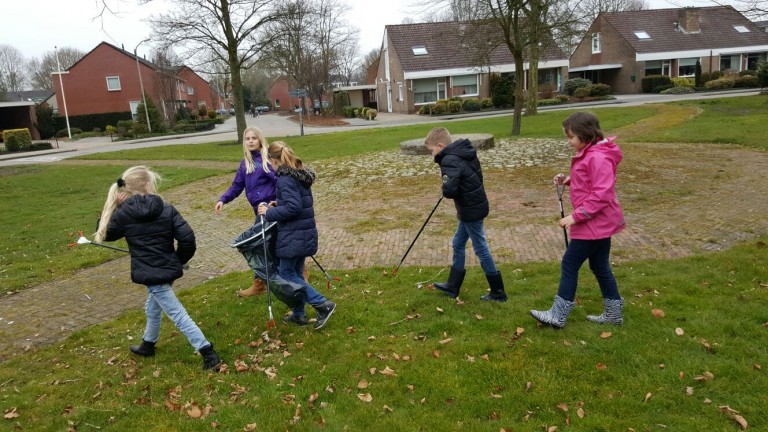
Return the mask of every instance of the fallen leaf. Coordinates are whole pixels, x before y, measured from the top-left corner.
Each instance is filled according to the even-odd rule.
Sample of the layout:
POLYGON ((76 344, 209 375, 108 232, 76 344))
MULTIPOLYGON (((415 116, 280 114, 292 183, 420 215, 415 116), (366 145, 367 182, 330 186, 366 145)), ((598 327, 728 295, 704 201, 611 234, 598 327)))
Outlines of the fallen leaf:
POLYGON ((380 371, 380 374, 387 376, 397 376, 396 372, 392 369, 387 366, 386 365, 384 370, 380 371))
POLYGON ((441 340, 438 342, 442 345, 448 344, 448 343, 452 342, 452 338, 448 338, 441 340))
POLYGON ((733 415, 732 418, 736 423, 738 423, 742 430, 746 430, 748 428, 748 424, 747 422, 742 416, 738 415, 733 415))
POLYGON ((753 368, 757 370, 761 370, 761 365, 759 364, 755 364, 754 363, 753 368))
POLYGON ((370 376, 371 375, 375 375, 377 371, 377 368, 373 367, 369 369, 370 376))
POLYGON ((706 370, 703 374, 695 377, 694 376, 694 380, 699 382, 704 381, 711 381, 713 378, 714 380, 714 376, 711 372, 707 371, 706 370))
POLYGON ((436 350, 435 349, 432 353, 433 357, 438 358, 440 358, 440 352, 436 350))
POLYGON ((314 407, 314 402, 318 399, 319 395, 316 391, 315 393, 311 394, 308 401, 310 407, 314 407))
POLYGON ((683 329, 678 327, 678 328, 675 329, 675 334, 678 336, 682 336, 684 335, 684 331, 683 329))
POLYGON ((557 405, 558 408, 565 412, 569 411, 568 410, 568 405, 565 403, 561 403, 557 405))
POLYGON ((661 363, 663 364, 659 364, 658 367, 661 369, 665 369, 666 365, 665 367, 665 364, 661 363))
POLYGON ((196 402, 192 402, 190 405, 185 407, 187 415, 192 418, 201 418, 202 416, 202 411, 199 407, 196 402))
POLYGON ((515 336, 519 336, 523 334, 525 330, 525 329, 521 327, 517 327, 515 331, 515 336))
POLYGON ((499 394, 491 393, 491 398, 494 398, 499 399, 503 397, 499 394))
POLYGON ((365 394, 357 394, 358 399, 365 402, 370 402, 372 401, 372 397, 369 392, 365 394))
POLYGON ((706 339, 702 339, 700 342, 707 350, 708 352, 713 353, 713 349, 712 347, 706 339))
POLYGON ((254 423, 252 424, 248 424, 246 425, 244 430, 247 432, 257 431, 256 430, 257 425, 254 423))
POLYGON ((478 314, 476 314, 475 317, 477 320, 482 320, 485 318, 482 315, 478 314))
POLYGON ((532 383, 533 382, 529 381, 526 384, 525 391, 528 392, 532 387, 532 383))
POLYGON ((583 408, 579 407, 577 410, 577 416, 582 419, 584 418, 585 414, 583 408))
POLYGON ((659 318, 664 318, 665 316, 665 312, 661 309, 655 308, 651 311, 653 315, 653 316, 659 318))
POLYGON ((709 398, 705 398, 703 401, 704 404, 711 404, 712 402, 709 398))
POLYGON ((687 387, 686 389, 686 393, 688 396, 692 396, 694 394, 694 390, 693 387, 687 387))
POLYGON ((20 414, 17 411, 17 407, 13 407, 8 410, 3 411, 5 412, 4 417, 6 419, 11 419, 19 417, 20 414))
POLYGON ((385 411, 390 412, 390 413, 394 411, 392 408, 386 405, 384 405, 383 408, 385 411))
POLYGON ((486 361, 489 361, 489 355, 487 354, 485 354, 481 356, 481 360, 482 359, 486 361))
POLYGON ((644 402, 648 402, 651 398, 653 393, 649 392, 645 395, 644 400, 644 402))
POLYGON ((547 428, 547 432, 556 432, 558 429, 558 427, 556 426, 551 426, 547 428))
POLYGON ((369 385, 368 381, 364 379, 358 382, 357 387, 359 389, 364 389, 368 387, 369 385))
POLYGON ((596 368, 599 370, 602 370, 607 368, 607 367, 604 363, 600 362, 596 364, 596 368))
POLYGON ((611 337, 612 335, 612 333, 610 332, 601 332, 600 337, 602 339, 606 339, 611 337))
POLYGON ((377 338, 374 336, 370 336, 366 339, 370 340, 374 340, 377 338))
POLYGON ((440 313, 442 313, 445 311, 442 308, 438 307, 436 307, 436 311, 440 313))

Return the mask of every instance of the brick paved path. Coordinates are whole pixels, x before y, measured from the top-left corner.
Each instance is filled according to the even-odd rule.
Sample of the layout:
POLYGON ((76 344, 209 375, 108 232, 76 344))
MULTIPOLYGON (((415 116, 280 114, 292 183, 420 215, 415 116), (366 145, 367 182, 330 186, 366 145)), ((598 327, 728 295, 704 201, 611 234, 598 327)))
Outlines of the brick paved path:
MULTIPOLYGON (((768 203, 759 191, 766 190, 768 179, 763 173, 768 161, 768 153, 741 148, 697 145, 622 144, 626 158, 620 169, 619 192, 630 228, 615 237, 612 260, 680 257, 694 253, 725 248, 736 242, 768 234, 768 203)), ((321 243, 317 258, 327 270, 378 266, 394 269, 439 196, 438 170, 428 157, 404 156, 391 152, 354 159, 327 161, 314 165, 320 175, 314 189, 321 243)), ((481 153, 492 212, 485 225, 493 254, 499 263, 559 260, 564 249, 562 233, 555 221, 559 218, 559 207, 551 179, 558 171, 567 171, 569 154, 561 139, 549 142, 526 141, 500 144, 496 149, 481 153)), ((76 331, 109 320, 126 311, 143 307, 146 288, 130 283, 128 257, 121 258, 0 299, 0 360, 61 340, 76 331)), ((198 251, 187 274, 176 283, 176 289, 193 287, 212 277, 249 269, 241 255, 228 243, 249 225, 254 215, 242 196, 226 207, 222 215, 215 215, 212 209, 217 197, 230 185, 230 173, 173 190, 163 195, 189 220, 198 238, 198 251)), ((449 266, 451 234, 456 225, 453 203, 445 199, 407 258, 405 266, 449 266)), ((230 163, 173 161, 152 163, 210 167, 232 170, 230 163)), ((471 251, 468 255, 469 265, 478 265, 471 251)), ((65 163, 84 164, 104 162, 73 161, 65 163)), ((243 284, 247 284, 250 276, 243 274, 243 284)), ((233 294, 245 285, 232 287, 233 294)))

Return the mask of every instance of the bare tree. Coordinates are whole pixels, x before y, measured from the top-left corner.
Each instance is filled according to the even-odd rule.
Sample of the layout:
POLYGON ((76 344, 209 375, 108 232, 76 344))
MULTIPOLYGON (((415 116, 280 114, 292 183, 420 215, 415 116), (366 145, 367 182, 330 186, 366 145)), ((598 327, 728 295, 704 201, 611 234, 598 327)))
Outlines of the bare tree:
MULTIPOLYGON (((731 2, 734 8, 747 17, 753 20, 759 20, 768 18, 768 3, 764 0, 736 0, 735 2, 731 2)), ((726 5, 730 2, 713 1, 714 4, 721 5, 726 5)))
MULTIPOLYGON (((52 74, 58 71, 56 51, 47 51, 42 55, 41 59, 33 58, 29 61, 28 66, 32 88, 37 89, 45 89, 49 90, 53 89, 52 80, 52 74)), ((62 70, 67 70, 82 58, 86 53, 75 48, 67 47, 63 47, 58 49, 59 62, 61 66, 62 70)))
POLYGON ((23 91, 26 88, 28 80, 26 73, 26 61, 21 51, 10 45, 4 44, 0 44, 0 90, 7 92, 23 91))
MULTIPOLYGON (((206 55, 213 55, 227 63, 230 69, 239 141, 246 126, 244 110, 241 70, 246 69, 257 58, 276 35, 269 36, 263 31, 269 23, 277 18, 273 0, 169 0, 171 6, 168 13, 153 16, 149 21, 153 30, 153 39, 164 46, 171 46, 184 50, 180 54, 185 58, 199 61, 198 65, 208 62, 206 55)), ((140 0, 147 4, 153 0, 140 0)))

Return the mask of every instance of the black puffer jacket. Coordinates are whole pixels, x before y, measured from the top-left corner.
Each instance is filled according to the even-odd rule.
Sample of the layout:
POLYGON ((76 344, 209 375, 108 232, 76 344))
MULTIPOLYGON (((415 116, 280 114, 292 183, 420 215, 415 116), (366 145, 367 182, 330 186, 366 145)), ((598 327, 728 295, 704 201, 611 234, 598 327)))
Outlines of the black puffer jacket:
POLYGON ((276 256, 280 258, 291 258, 313 256, 318 250, 318 233, 314 216, 312 191, 311 187, 315 179, 315 172, 308 168, 294 169, 283 165, 276 170, 277 182, 276 186, 277 206, 266 211, 266 221, 277 221, 276 256))
POLYGON ((171 283, 183 275, 182 267, 194 256, 196 249, 195 235, 190 226, 172 205, 164 203, 159 195, 133 195, 116 208, 108 225, 105 241, 114 241, 126 237, 131 257, 131 280, 137 284, 152 285, 171 283), (178 241, 178 250, 174 246, 174 240, 178 241))
POLYGON ((483 185, 483 177, 479 160, 476 151, 469 140, 461 139, 450 144, 433 158, 441 166, 442 184, 442 190, 443 196, 454 200, 458 219, 462 221, 469 222, 480 220, 486 217, 489 213, 489 203, 483 185))

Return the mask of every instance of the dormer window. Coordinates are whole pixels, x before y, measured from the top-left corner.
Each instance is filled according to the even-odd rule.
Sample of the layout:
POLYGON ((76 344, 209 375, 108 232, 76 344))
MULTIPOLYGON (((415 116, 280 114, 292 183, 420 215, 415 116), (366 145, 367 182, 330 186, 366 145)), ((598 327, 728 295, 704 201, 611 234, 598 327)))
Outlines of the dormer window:
POLYGON ((412 51, 415 56, 421 56, 429 54, 425 46, 414 46, 413 48, 412 46, 412 51))
POLYGON ((635 31, 634 33, 638 39, 643 40, 649 39, 651 38, 649 34, 647 32, 643 31, 635 31))
POLYGON ((749 33, 750 31, 749 29, 742 25, 735 25, 733 26, 736 31, 740 33, 749 33))

